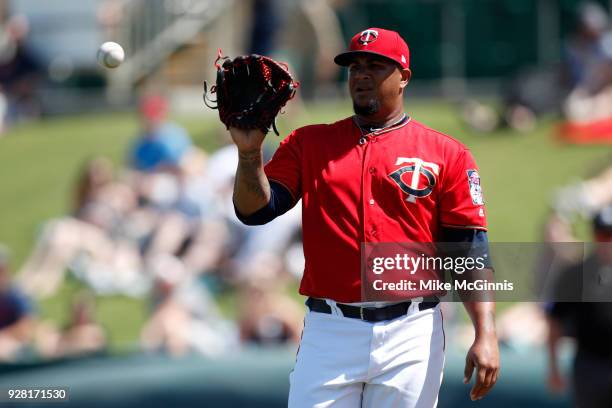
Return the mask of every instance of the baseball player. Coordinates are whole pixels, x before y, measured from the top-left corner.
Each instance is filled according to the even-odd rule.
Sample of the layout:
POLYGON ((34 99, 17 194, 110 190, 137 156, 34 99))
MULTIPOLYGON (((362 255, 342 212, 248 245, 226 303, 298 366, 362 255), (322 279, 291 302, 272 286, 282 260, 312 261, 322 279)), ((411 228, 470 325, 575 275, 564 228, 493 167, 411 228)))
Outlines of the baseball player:
MULTIPOLYGON (((361 257, 360 248, 363 243, 392 242, 486 242, 486 220, 478 170, 470 152, 461 143, 418 122, 404 112, 403 93, 411 77, 408 46, 398 33, 380 28, 369 28, 353 36, 348 50, 334 58, 337 64, 348 67, 350 92, 355 114, 332 124, 311 125, 293 131, 281 144, 272 159, 264 166, 261 147, 266 135, 259 130, 228 129, 240 153, 233 198, 237 216, 248 225, 263 224, 284 213, 301 199, 303 211, 303 241, 306 264, 299 292, 307 298, 308 310, 295 368, 290 375, 289 407, 436 407, 443 371, 445 342, 440 307, 434 293, 401 301, 369 302, 362 300, 361 257)), ((463 302, 475 327, 475 340, 467 355, 464 382, 469 382, 476 368, 475 383, 469 395, 474 400, 482 398, 497 381, 499 359, 494 320, 494 302, 463 302)))

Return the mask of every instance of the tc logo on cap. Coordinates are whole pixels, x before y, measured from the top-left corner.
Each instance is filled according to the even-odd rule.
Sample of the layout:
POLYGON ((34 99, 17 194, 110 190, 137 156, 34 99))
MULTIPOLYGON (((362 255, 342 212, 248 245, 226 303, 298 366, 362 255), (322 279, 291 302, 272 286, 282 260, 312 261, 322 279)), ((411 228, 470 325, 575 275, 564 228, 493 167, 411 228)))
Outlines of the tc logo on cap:
POLYGON ((368 29, 362 32, 359 41, 361 44, 366 45, 376 40, 378 36, 378 30, 368 29))

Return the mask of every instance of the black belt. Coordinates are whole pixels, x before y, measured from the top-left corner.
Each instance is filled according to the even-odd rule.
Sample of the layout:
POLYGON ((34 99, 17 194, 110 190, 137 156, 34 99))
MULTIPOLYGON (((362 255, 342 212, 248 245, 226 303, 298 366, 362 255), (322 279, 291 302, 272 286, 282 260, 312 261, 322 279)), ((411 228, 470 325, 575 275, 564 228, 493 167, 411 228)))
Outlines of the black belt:
MULTIPOLYGON (((413 302, 409 301, 378 308, 353 306, 345 304, 335 303, 341 311, 344 317, 354 318, 370 322, 377 322, 391 320, 407 314, 408 309, 413 302)), ((332 310, 325 300, 309 297, 305 303, 311 311, 321 313, 332 314, 332 310)), ((420 311, 426 310, 435 307, 440 301, 434 297, 424 298, 424 301, 419 303, 418 307, 420 311)))

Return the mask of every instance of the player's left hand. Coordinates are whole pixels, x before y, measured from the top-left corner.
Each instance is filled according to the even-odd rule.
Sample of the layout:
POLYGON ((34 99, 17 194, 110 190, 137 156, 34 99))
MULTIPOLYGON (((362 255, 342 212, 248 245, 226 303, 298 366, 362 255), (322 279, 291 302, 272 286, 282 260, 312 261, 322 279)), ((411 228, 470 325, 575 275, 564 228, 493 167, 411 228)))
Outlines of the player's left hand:
POLYGON ((475 383, 470 393, 470 397, 473 401, 483 398, 491 389, 497 381, 499 370, 499 350, 496 335, 493 333, 482 336, 478 336, 469 350, 466 357, 466 363, 464 373, 464 383, 469 384, 475 367, 477 371, 475 379, 475 383))

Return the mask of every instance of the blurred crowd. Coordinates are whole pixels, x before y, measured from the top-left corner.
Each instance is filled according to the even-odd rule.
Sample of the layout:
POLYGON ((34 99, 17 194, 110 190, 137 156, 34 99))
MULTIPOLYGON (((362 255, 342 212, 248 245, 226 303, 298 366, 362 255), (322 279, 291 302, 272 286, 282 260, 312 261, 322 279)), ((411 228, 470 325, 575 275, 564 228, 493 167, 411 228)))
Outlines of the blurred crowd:
MULTIPOLYGON (((301 215, 299 206, 275 221, 257 228, 244 227, 235 217, 232 196, 237 153, 233 144, 228 144, 209 155, 194 145, 187 131, 167 119, 168 101, 160 95, 147 95, 139 103, 140 130, 120 167, 105 157, 92 157, 83 163, 70 198, 70 213, 42 224, 31 251, 22 265, 11 265, 9 251, 3 248, 0 258, 0 361, 17 361, 29 358, 56 358, 106 350, 109 345, 108 332, 96 315, 96 301, 102 297, 119 295, 148 300, 149 315, 141 330, 140 347, 146 351, 159 351, 179 355, 193 352, 209 356, 224 354, 246 344, 297 346, 301 334, 303 307, 290 296, 302 274, 304 261, 301 243, 301 215), (82 290, 73 297, 65 325, 43 319, 37 305, 49 298, 64 297, 65 280, 74 280, 82 290), (230 318, 217 305, 219 298, 237 298, 235 315, 230 318)), ((310 1, 283 2, 276 0, 254 0, 248 7, 253 23, 246 35, 248 51, 274 56, 290 63, 304 83, 335 82, 339 69, 331 60, 345 45, 334 8, 344 2, 310 1), (304 36, 314 37, 308 49, 296 52, 295 43, 303 44, 304 36), (298 14, 303 24, 289 24, 289 19, 298 14)), ((37 93, 47 75, 46 68, 28 46, 29 21, 23 16, 9 14, 9 3, 0 0, 0 133, 15 123, 40 117, 41 111, 37 93)), ((122 1, 102 1, 98 18, 105 31, 118 25, 122 1)))
POLYGON ((227 145, 209 156, 195 146, 185 129, 167 120, 168 103, 160 95, 147 95, 140 103, 141 132, 132 142, 124 167, 118 171, 107 157, 94 157, 84 163, 74 187, 71 214, 47 221, 41 229, 30 255, 10 280, 8 251, 3 251, 0 261, 0 360, 17 360, 24 352, 53 357, 105 349, 108 341, 104 328, 95 318, 93 311, 96 297, 118 295, 149 299, 150 315, 142 330, 141 345, 144 350, 168 352, 176 356, 192 352, 212 356, 233 351, 242 344, 295 345, 299 340, 303 314, 302 306, 287 295, 287 287, 299 280, 303 267, 300 237, 300 207, 262 228, 245 227, 235 218, 231 194, 237 158, 234 145, 227 145), (33 301, 57 295, 68 275, 77 280, 86 291, 74 298, 69 325, 60 328, 39 320, 33 301), (220 311, 216 301, 220 294, 237 293, 237 319, 229 319, 220 311))

